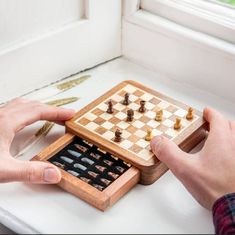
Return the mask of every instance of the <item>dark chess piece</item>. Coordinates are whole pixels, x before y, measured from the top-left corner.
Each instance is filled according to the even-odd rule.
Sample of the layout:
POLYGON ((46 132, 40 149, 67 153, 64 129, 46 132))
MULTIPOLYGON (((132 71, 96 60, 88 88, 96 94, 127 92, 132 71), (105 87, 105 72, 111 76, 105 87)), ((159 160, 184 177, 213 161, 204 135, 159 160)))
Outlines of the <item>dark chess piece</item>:
POLYGON ((108 106, 107 113, 112 114, 113 112, 113 104, 111 99, 108 103, 108 106))
POLYGON ((129 105, 130 103, 129 96, 131 95, 128 93, 126 93, 125 96, 123 103, 123 105, 129 105))
POLYGON ((128 122, 132 122, 134 118, 134 111, 132 109, 128 109, 127 112, 127 117, 126 121, 128 122))
POLYGON ((143 100, 140 101, 140 106, 139 111, 140 113, 144 113, 146 111, 145 104, 146 102, 143 100))
POLYGON ((114 141, 117 142, 121 142, 122 139, 121 134, 122 136, 122 131, 119 129, 118 128, 115 132, 115 136, 114 141))

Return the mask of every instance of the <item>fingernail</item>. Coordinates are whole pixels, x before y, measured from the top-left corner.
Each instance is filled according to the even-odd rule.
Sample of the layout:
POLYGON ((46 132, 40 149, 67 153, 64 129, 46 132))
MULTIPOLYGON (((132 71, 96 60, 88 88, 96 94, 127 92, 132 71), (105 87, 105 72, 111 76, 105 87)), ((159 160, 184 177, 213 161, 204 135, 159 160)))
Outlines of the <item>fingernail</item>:
POLYGON ((43 177, 45 182, 50 183, 58 183, 60 177, 58 171, 56 169, 52 168, 47 168, 44 170, 44 174, 43 177))
POLYGON ((150 144, 151 148, 154 153, 157 153, 161 144, 162 138, 161 136, 155 136, 152 140, 150 144))

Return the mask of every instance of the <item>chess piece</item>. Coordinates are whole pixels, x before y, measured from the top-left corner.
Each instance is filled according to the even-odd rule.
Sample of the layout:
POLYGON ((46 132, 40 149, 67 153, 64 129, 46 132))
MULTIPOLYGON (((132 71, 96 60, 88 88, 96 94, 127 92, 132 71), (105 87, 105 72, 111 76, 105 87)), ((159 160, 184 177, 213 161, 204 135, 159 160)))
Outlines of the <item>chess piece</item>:
POLYGON ((146 141, 151 141, 152 137, 152 131, 153 130, 149 129, 147 130, 147 134, 145 138, 146 141))
POLYGON ((156 116, 155 120, 159 122, 161 122, 163 118, 163 110, 159 110, 156 112, 156 116))
POLYGON ((186 116, 187 121, 188 120, 192 120, 193 118, 193 109, 191 106, 188 110, 188 112, 186 116))
POLYGON ((126 93, 125 96, 123 103, 123 105, 129 105, 130 103, 129 96, 131 95, 128 93, 126 93))
POLYGON ((175 125, 174 123, 174 128, 175 130, 179 130, 181 127, 181 119, 180 118, 176 118, 175 125))
POLYGON ((128 109, 130 110, 127 110, 127 117, 126 121, 128 122, 132 122, 134 118, 134 111, 132 109, 128 109))
POLYGON ((107 113, 112 114, 113 112, 113 105, 112 100, 109 100, 108 105, 107 113))
POLYGON ((122 136, 122 131, 119 129, 118 128, 115 132, 115 136, 114 141, 117 142, 121 142, 122 139, 121 134, 122 136))
POLYGON ((145 104, 146 102, 143 100, 140 101, 140 106, 139 111, 140 113, 144 113, 146 111, 145 104))

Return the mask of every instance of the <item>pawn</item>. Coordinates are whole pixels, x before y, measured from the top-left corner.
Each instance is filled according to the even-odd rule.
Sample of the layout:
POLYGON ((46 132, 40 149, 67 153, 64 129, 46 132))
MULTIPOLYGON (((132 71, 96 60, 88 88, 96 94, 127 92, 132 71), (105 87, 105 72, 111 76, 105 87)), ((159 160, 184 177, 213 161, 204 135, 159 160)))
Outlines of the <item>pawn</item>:
POLYGON ((153 130, 149 129, 147 130, 147 134, 145 138, 146 141, 151 141, 152 139, 152 131, 153 130))
POLYGON ((163 118, 163 110, 159 110, 156 112, 156 116, 155 120, 159 122, 161 122, 163 118))
POLYGON ((176 118, 175 125, 174 123, 174 128, 175 130, 179 130, 181 127, 181 119, 180 118, 176 118))
POLYGON ((140 113, 144 113, 146 111, 145 104, 146 102, 143 100, 140 101, 140 106, 139 111, 140 113))
POLYGON ((109 100, 108 102, 108 106, 107 113, 112 114, 113 112, 113 105, 112 100, 109 100))
POLYGON ((127 117, 126 121, 128 122, 132 122, 134 118, 134 111, 132 109, 128 109, 130 110, 127 110, 127 117))
POLYGON ((121 142, 122 139, 121 134, 122 136, 122 131, 119 129, 118 128, 115 132, 115 136, 114 141, 117 142, 121 142))
POLYGON ((188 110, 188 112, 186 116, 187 121, 188 120, 192 120, 193 118, 193 109, 191 106, 188 110))
POLYGON ((127 93, 126 92, 125 97, 122 103, 124 105, 129 105, 130 103, 129 97, 130 95, 131 94, 127 93))

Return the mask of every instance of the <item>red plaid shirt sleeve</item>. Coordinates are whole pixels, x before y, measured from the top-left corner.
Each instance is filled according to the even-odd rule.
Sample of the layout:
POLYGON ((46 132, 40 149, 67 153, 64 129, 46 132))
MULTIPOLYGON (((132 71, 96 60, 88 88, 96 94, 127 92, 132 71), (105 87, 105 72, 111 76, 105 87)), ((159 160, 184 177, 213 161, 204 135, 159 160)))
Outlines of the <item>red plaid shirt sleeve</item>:
POLYGON ((219 199, 214 203, 213 210, 213 220, 216 234, 235 234, 235 193, 230 193, 232 194, 228 194, 219 199))

